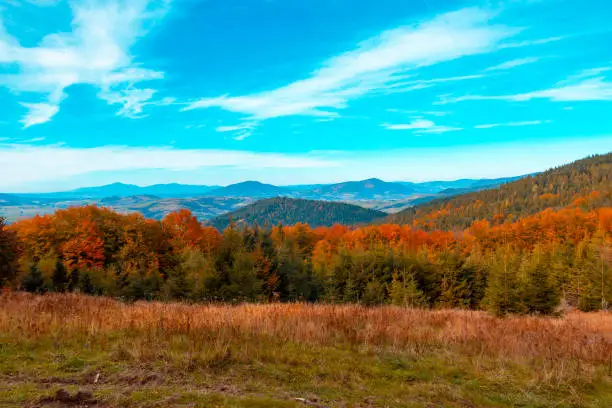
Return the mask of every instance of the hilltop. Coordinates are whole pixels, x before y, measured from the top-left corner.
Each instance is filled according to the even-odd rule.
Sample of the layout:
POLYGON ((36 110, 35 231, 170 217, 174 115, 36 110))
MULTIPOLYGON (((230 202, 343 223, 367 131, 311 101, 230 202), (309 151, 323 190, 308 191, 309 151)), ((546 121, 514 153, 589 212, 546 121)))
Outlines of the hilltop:
POLYGON ((280 223, 290 225, 298 223, 306 223, 313 227, 322 226, 330 226, 334 224, 352 225, 362 223, 368 223, 386 215, 386 213, 344 203, 277 197, 278 198, 265 199, 212 219, 209 223, 221 231, 230 224, 230 220, 239 224, 275 225, 280 223))

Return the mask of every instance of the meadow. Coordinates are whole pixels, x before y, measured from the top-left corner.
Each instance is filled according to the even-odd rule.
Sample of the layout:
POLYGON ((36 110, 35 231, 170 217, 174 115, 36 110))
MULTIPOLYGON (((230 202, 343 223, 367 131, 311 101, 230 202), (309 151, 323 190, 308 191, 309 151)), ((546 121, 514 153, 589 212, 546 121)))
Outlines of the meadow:
POLYGON ((612 407, 612 313, 567 312, 563 317, 495 317, 482 311, 409 309, 401 307, 286 303, 224 305, 147 302, 125 303, 109 298, 69 294, 36 295, 6 291, 0 298, 0 407, 53 407, 76 406, 103 407, 529 407, 612 407))

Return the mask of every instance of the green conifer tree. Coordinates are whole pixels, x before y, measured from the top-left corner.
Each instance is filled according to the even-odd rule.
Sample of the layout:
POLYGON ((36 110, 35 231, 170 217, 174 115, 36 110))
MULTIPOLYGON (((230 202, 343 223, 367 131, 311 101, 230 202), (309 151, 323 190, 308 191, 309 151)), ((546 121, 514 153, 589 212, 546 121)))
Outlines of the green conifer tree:
POLYGON ((53 290, 57 292, 64 292, 67 288, 68 282, 69 282, 66 269, 64 264, 61 260, 57 260, 55 266, 51 279, 53 290))
POLYGON ((22 288, 26 291, 33 293, 40 293, 44 292, 45 287, 44 283, 44 279, 40 270, 36 264, 32 264, 27 275, 24 278, 22 282, 22 288))

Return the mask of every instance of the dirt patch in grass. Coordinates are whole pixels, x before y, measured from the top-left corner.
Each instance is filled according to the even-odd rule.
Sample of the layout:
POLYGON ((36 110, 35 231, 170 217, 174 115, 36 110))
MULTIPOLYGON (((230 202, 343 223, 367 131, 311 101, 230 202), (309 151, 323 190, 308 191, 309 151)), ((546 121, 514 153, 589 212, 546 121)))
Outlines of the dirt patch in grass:
POLYGON ((45 397, 39 399, 37 407, 68 407, 91 408, 108 408, 108 405, 95 399, 92 393, 88 391, 77 391, 76 393, 72 394, 64 389, 58 389, 53 396, 45 397))

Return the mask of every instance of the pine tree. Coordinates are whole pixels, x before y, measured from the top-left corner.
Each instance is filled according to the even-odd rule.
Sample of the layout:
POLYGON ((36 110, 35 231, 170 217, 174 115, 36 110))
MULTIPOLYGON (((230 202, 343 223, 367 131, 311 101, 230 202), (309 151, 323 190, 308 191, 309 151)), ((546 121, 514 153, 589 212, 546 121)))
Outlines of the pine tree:
POLYGON ((427 300, 424 294, 418 287, 417 281, 412 273, 409 273, 404 269, 400 275, 397 271, 393 273, 393 278, 389 292, 390 302, 394 305, 398 306, 417 307, 422 307, 427 304, 427 300))
POLYGON ((53 289, 58 292, 63 292, 66 290, 68 282, 69 282, 68 278, 64 264, 61 260, 57 260, 53 274, 51 279, 52 283, 53 289))
POLYGON ((89 295, 94 294, 95 290, 91 277, 89 272, 83 272, 80 277, 79 284, 78 282, 79 289, 82 293, 89 294, 89 295))
POLYGON ((559 292, 551 281, 548 271, 549 269, 547 262, 541 259, 529 272, 525 286, 524 293, 524 303, 526 308, 529 313, 544 314, 551 314, 559 304, 560 300, 559 292))
POLYGON ((384 303, 385 299, 385 287, 379 280, 373 279, 367 283, 362 299, 362 302, 367 305, 380 305, 384 303))
POLYGON ((181 267, 177 267, 170 272, 165 283, 165 287, 166 296, 171 299, 177 299, 182 300, 187 299, 191 297, 192 285, 189 283, 185 269, 181 267))
POLYGON ((488 284, 485 297, 485 302, 489 310, 495 314, 501 316, 511 313, 520 313, 524 311, 521 302, 521 297, 519 282, 516 272, 519 259, 515 259, 505 248, 497 255, 490 267, 490 271, 488 279, 488 284))
POLYGON ((599 264, 594 246, 586 239, 579 243, 576 249, 574 261, 574 278, 572 283, 573 295, 575 299, 575 303, 579 310, 587 312, 597 310, 601 307, 601 293, 600 288, 601 278, 599 264))
POLYGON ((359 286, 357 279, 355 275, 355 271, 349 271, 348 277, 344 288, 343 299, 344 303, 358 303, 360 299, 359 286))
POLYGON ((6 229, 5 219, 0 216, 0 287, 4 286, 4 285, 13 281, 17 274, 17 255, 18 250, 17 237, 15 233, 6 229))
POLYGON ((68 288, 69 291, 75 291, 79 289, 80 275, 80 274, 79 270, 75 269, 73 269, 70 273, 69 277, 68 288))
POLYGON ((33 293, 40 293, 44 292, 44 280, 42 274, 40 270, 35 263, 30 266, 29 273, 25 277, 22 282, 22 288, 26 291, 33 293))

